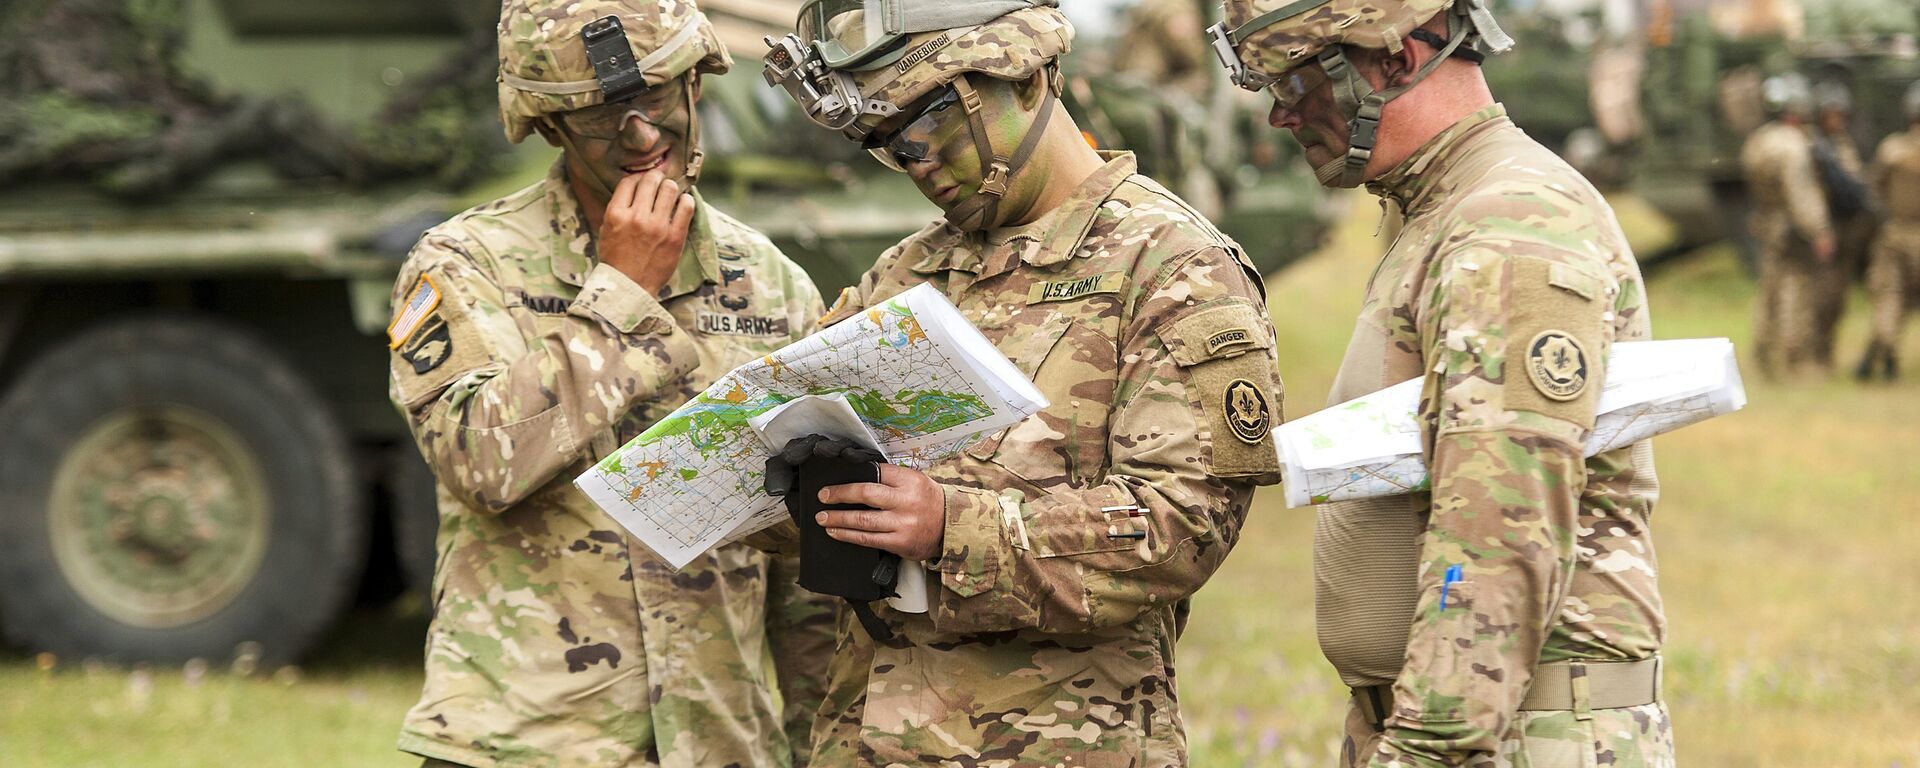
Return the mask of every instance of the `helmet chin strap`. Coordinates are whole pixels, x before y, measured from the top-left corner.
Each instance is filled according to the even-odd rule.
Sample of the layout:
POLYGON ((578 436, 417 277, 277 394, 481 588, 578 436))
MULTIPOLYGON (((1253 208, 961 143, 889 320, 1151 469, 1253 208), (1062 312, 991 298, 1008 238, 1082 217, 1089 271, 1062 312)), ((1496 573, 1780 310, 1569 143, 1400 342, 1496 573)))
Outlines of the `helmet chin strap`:
POLYGON ((960 104, 967 118, 969 131, 979 157, 983 179, 977 194, 946 211, 944 216, 951 225, 966 231, 991 229, 1005 224, 1001 204, 1015 177, 1030 159, 1047 127, 1054 107, 1053 77, 1049 76, 1039 106, 1040 113, 1011 157, 994 152, 990 133, 987 129, 988 115, 978 91, 971 86, 966 75, 962 75, 951 83, 960 97, 960 104))
POLYGON ((1364 180, 1364 171, 1375 149, 1379 124, 1385 105, 1417 85, 1474 35, 1468 2, 1459 2, 1448 12, 1448 41, 1434 56, 1424 63, 1405 84, 1378 91, 1353 67, 1341 45, 1333 45, 1319 53, 1318 60, 1330 78, 1337 107, 1349 126, 1348 150, 1344 155, 1315 168, 1316 179, 1324 186, 1350 188, 1361 186, 1364 180))

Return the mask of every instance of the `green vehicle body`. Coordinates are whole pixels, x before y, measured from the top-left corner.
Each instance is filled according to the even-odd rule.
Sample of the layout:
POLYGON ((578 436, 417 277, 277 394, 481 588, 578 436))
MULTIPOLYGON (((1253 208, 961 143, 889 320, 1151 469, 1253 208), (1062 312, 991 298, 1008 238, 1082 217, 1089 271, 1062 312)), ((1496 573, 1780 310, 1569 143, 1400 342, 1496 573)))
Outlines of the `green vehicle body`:
MULTIPOLYGON (((317 176, 295 181, 261 158, 224 161, 158 193, 132 194, 60 174, 0 181, 0 426, 10 437, 0 454, 0 579, 0 631, 19 650, 128 661, 242 657, 283 664, 313 649, 343 610, 410 591, 430 601, 436 515, 430 476, 387 398, 385 336, 391 283, 411 244, 428 225, 538 179, 557 155, 540 141, 506 146, 490 102, 492 0, 126 0, 181 13, 181 68, 219 93, 299 102, 342 135, 378 139, 387 106, 410 85, 477 56, 487 92, 439 120, 446 137, 492 136, 409 171, 353 182, 317 176)), ((884 173, 856 147, 805 123, 759 77, 758 36, 786 31, 799 3, 786 0, 707 0, 701 3, 737 56, 734 73, 708 80, 701 107, 709 161, 701 186, 708 200, 765 232, 806 268, 827 296, 853 282, 882 250, 938 215, 903 175, 884 173)), ((1329 218, 1312 177, 1272 152, 1259 168, 1237 158, 1200 105, 1207 94, 1165 94, 1122 76, 1076 73, 1071 107, 1104 145, 1139 147, 1146 171, 1215 202, 1222 223, 1269 271, 1316 244, 1329 218)))
MULTIPOLYGON (((1803 32, 1792 38, 1771 30, 1732 34, 1712 22, 1713 3, 1679 2, 1673 15, 1637 24, 1626 37, 1639 45, 1641 70, 1631 108, 1640 126, 1631 136, 1600 137, 1590 89, 1598 86, 1589 65, 1600 45, 1573 42, 1576 27, 1596 21, 1596 14, 1532 12, 1502 16, 1521 44, 1487 66, 1488 79, 1518 125, 1564 154, 1619 205, 1624 201, 1655 219, 1654 224, 1629 233, 1643 264, 1652 267, 1665 259, 1723 239, 1735 242, 1751 265, 1755 247, 1747 227, 1748 198, 1738 159, 1745 137, 1765 115, 1757 91, 1728 93, 1729 81, 1799 71, 1816 83, 1831 82, 1845 87, 1853 99, 1850 131, 1865 160, 1881 139, 1907 125, 1899 111, 1901 95, 1920 75, 1920 53, 1914 39, 1920 28, 1920 9, 1898 0, 1837 0, 1829 7, 1808 5, 1803 32)), ((1764 2, 1730 2, 1719 7, 1770 7, 1764 2)))

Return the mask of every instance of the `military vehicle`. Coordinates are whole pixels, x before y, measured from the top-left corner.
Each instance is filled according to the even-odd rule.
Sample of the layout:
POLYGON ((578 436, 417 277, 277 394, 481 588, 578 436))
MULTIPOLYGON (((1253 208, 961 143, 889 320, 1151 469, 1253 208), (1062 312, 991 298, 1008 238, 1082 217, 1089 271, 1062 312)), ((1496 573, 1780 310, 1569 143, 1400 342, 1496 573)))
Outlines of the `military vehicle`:
POLYGON ((1640 215, 1645 226, 1628 229, 1642 263, 1652 268, 1664 259, 1722 239, 1735 241, 1751 264, 1755 248, 1746 221, 1749 204, 1737 157, 1746 135, 1766 119, 1759 89, 1765 76, 1797 70, 1816 82, 1840 83, 1852 94, 1855 114, 1850 127, 1861 152, 1869 154, 1881 138, 1905 125, 1899 113, 1899 94, 1920 75, 1920 53, 1913 33, 1920 30, 1920 10, 1893 2, 1891 13, 1867 14, 1879 0, 1849 0, 1822 5, 1769 2, 1678 2, 1653 5, 1644 17, 1608 20, 1597 2, 1502 16, 1521 44, 1511 53, 1488 64, 1488 79, 1518 125, 1562 152, 1622 209, 1640 215), (1862 16, 1878 22, 1861 27, 1862 16))
MULTIPOLYGON (((493 0, 22 0, 0 14, 0 263, 0 530, 0 629, 12 647, 75 657, 168 662, 254 653, 267 665, 299 659, 355 601, 429 591, 435 557, 432 479, 387 399, 384 337, 392 278, 419 233, 458 210, 518 188, 544 173, 556 155, 540 142, 506 146, 493 109, 493 0)), ((782 0, 702 0, 738 60, 734 73, 708 81, 701 107, 709 161, 701 186, 710 201, 763 230, 806 267, 827 295, 852 282, 882 249, 938 215, 902 175, 881 172, 857 147, 806 124, 759 76, 760 35, 788 30, 799 4, 782 0)), ((1254 171, 1217 159, 1192 176, 1231 193, 1226 217, 1269 267, 1311 244, 1325 224, 1310 176, 1254 171)), ((1074 110, 1103 115, 1100 143, 1199 158, 1201 116, 1132 86, 1083 77, 1074 110)))

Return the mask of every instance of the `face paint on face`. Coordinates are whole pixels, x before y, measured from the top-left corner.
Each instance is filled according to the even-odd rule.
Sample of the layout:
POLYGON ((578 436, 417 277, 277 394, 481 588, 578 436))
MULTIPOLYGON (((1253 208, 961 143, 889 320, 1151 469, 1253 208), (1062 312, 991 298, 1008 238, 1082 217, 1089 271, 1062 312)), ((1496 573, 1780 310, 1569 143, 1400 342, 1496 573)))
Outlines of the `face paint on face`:
MULTIPOLYGON (((923 195, 944 211, 950 211, 977 195, 985 177, 965 107, 956 103, 947 108, 928 111, 908 109, 895 121, 906 125, 883 124, 875 130, 876 143, 910 151, 895 154, 896 161, 913 180, 923 195)), ((1009 154, 1022 142, 1035 117, 1020 100, 1013 82, 983 77, 970 79, 980 97, 982 116, 994 149, 1009 154)), ((1035 197, 1034 191, 1043 186, 1043 174, 1015 173, 1003 205, 1014 204, 1035 197)), ((940 94, 929 97, 937 101, 940 94)))
MULTIPOLYGON (((685 176, 690 149, 686 140, 691 124, 686 77, 651 88, 622 105, 601 105, 561 115, 554 122, 559 130, 567 131, 577 152, 567 152, 568 173, 590 175, 598 178, 607 190, 612 190, 625 175, 657 170, 669 179, 680 180, 685 176)), ((697 99, 697 86, 691 96, 697 99)))
POLYGON ((1269 116, 1271 126, 1290 130, 1301 147, 1308 163, 1317 169, 1344 156, 1348 149, 1348 126, 1332 94, 1332 83, 1316 61, 1297 67, 1277 79, 1273 89, 1279 89, 1284 85, 1292 85, 1286 99, 1277 98, 1269 116))

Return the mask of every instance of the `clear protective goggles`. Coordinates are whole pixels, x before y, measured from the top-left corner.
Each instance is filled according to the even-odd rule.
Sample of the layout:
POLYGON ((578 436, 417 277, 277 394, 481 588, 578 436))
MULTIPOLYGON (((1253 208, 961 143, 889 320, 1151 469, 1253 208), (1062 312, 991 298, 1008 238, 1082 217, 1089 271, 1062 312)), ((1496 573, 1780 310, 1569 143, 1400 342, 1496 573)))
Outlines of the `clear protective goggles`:
POLYGON ((812 0, 802 7, 796 26, 796 34, 802 41, 808 41, 826 67, 834 69, 862 69, 887 53, 905 39, 906 35, 886 29, 887 9, 881 0, 812 0))
POLYGON ((942 115, 960 102, 959 92, 950 84, 929 95, 902 127, 886 134, 873 133, 863 142, 863 146, 886 167, 894 171, 905 172, 909 166, 932 160, 934 146, 945 144, 946 134, 953 133, 942 129, 963 124, 959 117, 942 115))
POLYGON ((634 117, 653 126, 660 126, 686 103, 687 78, 681 77, 645 89, 625 99, 565 112, 558 115, 559 122, 568 130, 578 136, 602 140, 616 140, 634 117))

